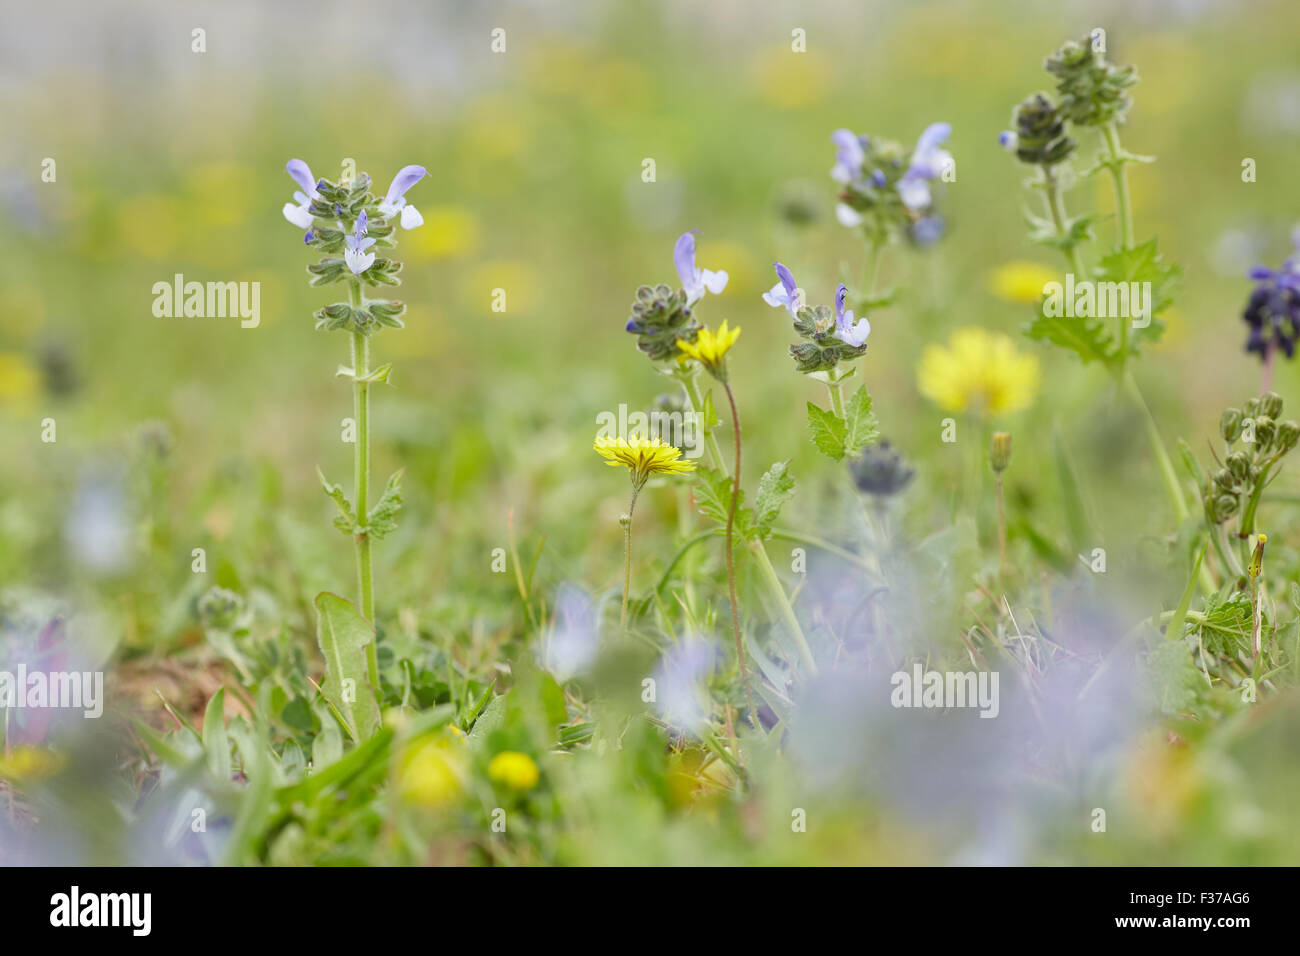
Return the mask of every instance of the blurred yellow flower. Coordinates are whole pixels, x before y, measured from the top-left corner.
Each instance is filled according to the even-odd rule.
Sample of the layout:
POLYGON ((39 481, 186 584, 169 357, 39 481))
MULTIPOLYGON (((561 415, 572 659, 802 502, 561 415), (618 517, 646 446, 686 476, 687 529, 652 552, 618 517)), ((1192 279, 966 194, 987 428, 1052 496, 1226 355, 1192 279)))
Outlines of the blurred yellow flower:
POLYGON ((434 260, 463 258, 475 254, 479 246, 481 231, 479 220, 471 210, 456 206, 437 206, 423 209, 424 225, 402 237, 404 249, 409 249, 414 257, 434 260))
POLYGON ((706 326, 700 330, 694 343, 689 343, 679 339, 677 343, 678 348, 688 356, 700 362, 712 373, 717 375, 722 371, 726 354, 741 334, 741 328, 729 329, 725 319, 716 334, 706 326))
POLYGON ((530 311, 538 301, 540 281, 538 269, 532 263, 522 260, 495 260, 484 262, 465 273, 461 283, 461 291, 464 303, 475 312, 497 313, 506 316, 530 311))
POLYGON ((27 746, 17 746, 7 755, 0 753, 0 778, 11 780, 18 783, 29 783, 38 782, 53 775, 61 768, 63 761, 59 755, 47 749, 27 746))
POLYGON ((488 774, 493 781, 504 784, 516 790, 527 790, 533 788, 539 781, 540 773, 536 763, 526 754, 515 751, 504 751, 494 756, 489 765, 488 774))
POLYGON ((951 336, 947 346, 929 345, 924 350, 918 368, 918 384, 921 392, 946 411, 958 412, 997 413, 1015 411, 1029 406, 1035 399, 1040 380, 1040 365, 1034 354, 1018 352, 1013 341, 1006 335, 974 327, 957 329, 951 336))
POLYGON ((181 234, 182 213, 183 209, 181 201, 173 196, 153 194, 130 197, 122 201, 118 208, 118 227, 122 242, 128 250, 150 259, 162 259, 173 251, 181 234))
POLYGON ((1014 260, 1000 266, 990 274, 988 285, 989 291, 998 298, 1015 304, 1034 304, 1040 301, 1044 293, 1044 288, 1048 282, 1060 281, 1060 272, 1036 262, 1021 260, 1014 260))
POLYGON ((828 87, 829 71, 824 59, 808 52, 794 53, 789 46, 783 45, 760 51, 754 58, 752 69, 757 92, 767 102, 781 109, 791 109, 809 106, 825 99, 828 87))
POLYGON ((4 352, 0 352, 0 404, 24 405, 38 394, 41 380, 38 370, 21 354, 4 352))
POLYGON ((466 745, 464 734, 449 724, 443 732, 426 737, 408 747, 402 757, 397 789, 404 802, 428 809, 443 807, 455 800, 462 793, 467 770, 467 757, 463 750, 466 745))

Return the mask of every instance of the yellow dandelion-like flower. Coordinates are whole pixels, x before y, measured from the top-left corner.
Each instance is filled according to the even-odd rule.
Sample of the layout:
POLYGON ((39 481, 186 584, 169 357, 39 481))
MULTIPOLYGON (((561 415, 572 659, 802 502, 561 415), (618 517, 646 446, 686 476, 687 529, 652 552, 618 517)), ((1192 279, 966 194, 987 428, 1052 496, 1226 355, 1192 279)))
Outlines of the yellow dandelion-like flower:
POLYGON ((596 438, 593 449, 607 459, 607 464, 613 467, 627 467, 635 487, 640 488, 653 474, 678 475, 687 473, 695 469, 695 463, 681 458, 682 450, 660 439, 646 439, 633 437, 628 439, 614 438, 596 438))
POLYGON ((924 350, 918 368, 918 385, 921 392, 946 411, 991 414, 1015 411, 1029 406, 1035 399, 1041 376, 1039 362, 1033 354, 1018 351, 1010 337, 980 328, 970 327, 956 330, 951 336, 947 345, 929 345, 924 350))
POLYGON ((504 751, 494 756, 489 765, 488 772, 490 779, 516 790, 528 790, 536 786, 540 777, 540 772, 535 762, 526 754, 514 751, 504 751))
POLYGON ((989 291, 999 299, 1016 304, 1033 304, 1039 302, 1048 283, 1060 280, 1059 272, 1039 263, 1023 260, 1016 260, 1004 264, 993 271, 989 276, 988 285, 989 291))
POLYGON ((706 327, 700 330, 694 343, 678 340, 677 346, 685 355, 698 361, 716 377, 722 380, 725 376, 725 356, 740 335, 741 328, 729 329, 725 319, 716 333, 706 327))

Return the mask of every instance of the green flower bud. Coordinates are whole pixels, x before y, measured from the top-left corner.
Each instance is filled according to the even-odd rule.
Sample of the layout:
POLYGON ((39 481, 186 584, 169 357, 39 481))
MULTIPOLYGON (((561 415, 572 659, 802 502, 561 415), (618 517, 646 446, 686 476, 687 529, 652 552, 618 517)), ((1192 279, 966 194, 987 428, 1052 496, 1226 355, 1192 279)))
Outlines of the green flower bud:
POLYGON ((1076 142, 1066 135, 1063 118, 1058 109, 1044 93, 1038 93, 1025 100, 1013 111, 1012 124, 1016 134, 1016 155, 1024 163, 1049 166, 1061 163, 1075 150, 1076 142))
POLYGON ((1260 415, 1255 418, 1255 434, 1258 450, 1262 452, 1268 450, 1277 432, 1277 426, 1273 419, 1264 415, 1260 415))
POLYGON ((1072 122, 1084 126, 1099 127, 1115 122, 1122 123, 1133 103, 1128 90, 1138 82, 1137 70, 1131 66, 1122 68, 1108 62, 1092 36, 1087 36, 1081 42, 1067 41, 1056 54, 1046 59, 1045 68, 1056 77, 1061 113, 1072 122))
POLYGON ((1214 485, 1219 489, 1226 492, 1230 492, 1235 487, 1236 481, 1230 472, 1226 469, 1221 469, 1214 474, 1213 479, 1214 485))
POLYGON ((1281 396, 1274 392, 1270 391, 1259 397, 1259 413, 1276 420, 1281 414, 1283 403, 1281 396))
POLYGON ((1009 463, 1011 455, 1011 435, 1004 432, 997 432, 992 435, 991 444, 991 464, 995 473, 1000 473, 1006 469, 1009 463))
POLYGON ((1245 481, 1248 477, 1250 465, 1248 456, 1239 450, 1228 456, 1225 462, 1228 471, 1234 483, 1245 481))
POLYGON ((1236 512, 1239 506, 1239 500, 1236 495, 1224 494, 1216 497, 1213 503, 1213 518, 1216 523, 1223 523, 1236 512))
POLYGON ((1227 443, 1232 443, 1241 435, 1241 425, 1243 417, 1241 410, 1230 407, 1222 413, 1220 424, 1221 435, 1227 443))
POLYGON ((693 344, 701 327, 686 304, 686 292, 661 284, 655 287, 641 286, 637 291, 637 297, 631 308, 631 316, 626 325, 626 331, 638 336, 637 347, 655 362, 676 358, 682 352, 676 347, 679 339, 693 344))
POLYGON ((1251 398, 1244 404, 1244 418, 1253 418, 1259 413, 1259 400, 1256 398, 1251 398))
POLYGON ((1293 420, 1288 420, 1279 424, 1276 438, 1278 450, 1283 453, 1290 452, 1300 440, 1300 424, 1293 420))

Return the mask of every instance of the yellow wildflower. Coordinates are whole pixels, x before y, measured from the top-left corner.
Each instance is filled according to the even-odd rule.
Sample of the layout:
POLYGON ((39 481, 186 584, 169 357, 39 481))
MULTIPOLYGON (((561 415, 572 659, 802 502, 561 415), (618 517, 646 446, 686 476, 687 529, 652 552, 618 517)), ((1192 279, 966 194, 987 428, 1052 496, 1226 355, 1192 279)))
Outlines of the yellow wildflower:
POLYGON ((0 405, 11 403, 18 405, 25 405, 39 393, 40 381, 40 373, 23 355, 16 353, 0 352, 0 405))
POLYGON ((607 464, 613 467, 628 467, 635 488, 639 489, 651 476, 659 474, 678 475, 690 472, 696 467, 695 463, 681 458, 682 450, 658 438, 648 439, 633 437, 628 439, 612 438, 596 438, 593 449, 607 459, 607 464))
POLYGON ((725 378, 725 356, 740 335, 741 328, 729 329, 725 319, 716 334, 706 327, 700 330, 694 343, 678 340, 677 346, 685 355, 698 361, 716 377, 720 379, 725 378))
POLYGON ((457 743, 458 737, 449 732, 428 736, 414 743, 403 752, 398 778, 398 789, 403 801, 432 810, 449 804, 461 794, 467 770, 463 739, 464 735, 454 728, 449 728, 456 731, 461 742, 457 743))
POLYGON ((538 783, 540 772, 535 762, 526 754, 514 751, 504 751, 494 756, 489 765, 488 774, 493 781, 504 784, 515 790, 529 790, 538 783))
POLYGON ((47 749, 27 746, 19 746, 12 749, 8 755, 0 754, 0 778, 14 781, 18 783, 34 783, 49 777, 56 773, 64 764, 61 756, 47 749))
POLYGON ((998 298, 1008 302, 1019 304, 1035 304, 1042 298, 1046 284, 1060 280, 1059 272, 1036 262, 1021 260, 1015 260, 999 267, 990 274, 988 284, 989 291, 998 298))
POLYGON ((1018 352, 1009 336, 980 328, 970 327, 956 330, 951 336, 947 346, 930 345, 925 348, 918 369, 918 384, 921 392, 945 410, 956 412, 999 413, 1019 410, 1029 406, 1035 398, 1040 379, 1039 362, 1033 354, 1018 352))

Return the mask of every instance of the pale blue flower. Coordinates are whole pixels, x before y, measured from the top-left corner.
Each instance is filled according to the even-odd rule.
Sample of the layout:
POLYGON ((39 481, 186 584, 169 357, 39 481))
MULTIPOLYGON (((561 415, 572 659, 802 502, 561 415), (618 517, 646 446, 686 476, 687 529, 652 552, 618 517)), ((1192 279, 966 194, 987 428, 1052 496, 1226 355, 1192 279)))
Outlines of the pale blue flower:
POLYGON ((870 333, 870 325, 868 320, 864 317, 855 322, 854 313, 850 310, 846 310, 845 305, 847 293, 846 285, 842 283, 838 286, 836 293, 836 307, 837 337, 851 347, 862 347, 870 333))
POLYGON ((295 202, 285 204, 282 211, 286 219, 300 228, 307 230, 312 227, 314 218, 310 211, 311 201, 320 197, 317 184, 307 164, 299 159, 291 159, 286 165, 286 170, 302 189, 292 194, 295 202))
POLYGON ((689 306, 702 299, 706 291, 715 295, 723 292, 729 277, 725 271, 714 271, 698 268, 696 264, 696 249, 694 231, 682 234, 675 243, 673 255, 675 267, 687 297, 687 305, 689 306))
POLYGON ((357 275, 364 273, 373 263, 376 258, 375 254, 367 251, 372 246, 376 243, 375 239, 367 236, 367 226, 368 218, 364 209, 357 219, 353 235, 346 237, 345 242, 347 247, 344 254, 345 260, 350 270, 357 275))
POLYGON ((400 214, 400 222, 403 229, 413 229, 423 224, 423 218, 416 208, 409 205, 404 197, 405 193, 417 182, 427 174, 425 167, 418 165, 407 165, 398 172, 391 183, 384 200, 378 207, 380 214, 387 218, 400 214))
POLYGON ((787 267, 777 261, 773 266, 779 278, 778 283, 769 291, 763 294, 764 301, 772 307, 785 307, 792 316, 796 316, 801 305, 799 290, 793 277, 787 267))

